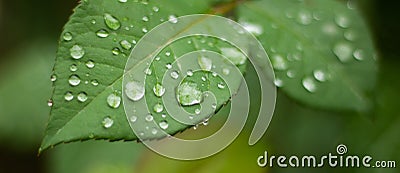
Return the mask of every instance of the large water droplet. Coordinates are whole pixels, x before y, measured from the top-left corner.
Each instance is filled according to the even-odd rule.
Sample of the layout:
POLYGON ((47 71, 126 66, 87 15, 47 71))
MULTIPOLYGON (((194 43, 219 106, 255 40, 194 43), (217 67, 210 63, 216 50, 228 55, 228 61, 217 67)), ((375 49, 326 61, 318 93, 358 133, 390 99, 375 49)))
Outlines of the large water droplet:
POLYGON ((125 88, 125 92, 128 98, 134 101, 138 101, 143 98, 143 97, 145 93, 145 89, 143 85, 143 84, 140 83, 136 81, 132 81, 132 82, 127 83, 125 88))
POLYGON ((113 30, 118 30, 121 26, 121 24, 118 19, 110 14, 106 13, 104 15, 104 19, 106 26, 113 30))
POLYGON ((235 48, 220 48, 222 55, 229 59, 233 64, 237 65, 241 65, 245 63, 247 59, 247 58, 242 52, 235 48))
POLYGON ((107 117, 103 119, 102 123, 103 127, 107 129, 112 127, 114 123, 113 119, 110 118, 112 117, 107 117))
POLYGON ((312 93, 314 93, 317 89, 315 82, 312 78, 308 77, 307 77, 303 79, 302 82, 303 87, 308 91, 312 93))
POLYGON ((161 84, 157 83, 153 88, 153 90, 154 94, 158 97, 162 97, 164 94, 166 90, 161 84))
POLYGON ((153 107, 153 110, 158 113, 162 112, 164 109, 163 105, 159 103, 157 104, 153 107))
POLYGON ((286 60, 280 55, 273 55, 271 58, 272 65, 274 69, 279 70, 286 70, 288 67, 286 60))
POLYGON ((350 44, 344 42, 340 42, 334 46, 333 51, 334 53, 338 58, 341 62, 346 62, 350 60, 353 52, 352 53, 353 49, 350 44))
POLYGON ((82 92, 78 94, 77 97, 78 101, 82 102, 86 102, 88 98, 86 93, 84 92, 82 92))
POLYGON ((97 36, 101 38, 105 38, 109 36, 109 32, 107 30, 101 29, 102 30, 98 30, 96 33, 97 36))
POLYGON ((81 46, 77 45, 74 45, 70 50, 70 54, 72 58, 76 59, 80 59, 81 58, 85 55, 85 51, 84 50, 81 46))
POLYGON ((184 106, 188 106, 198 104, 202 101, 202 91, 198 88, 196 83, 190 82, 185 82, 180 85, 179 84, 177 91, 177 98, 180 104, 184 106))
POLYGON ((80 76, 75 75, 71 75, 73 76, 70 76, 69 80, 68 80, 70 85, 73 86, 78 86, 79 85, 81 81, 79 77, 80 76))
POLYGON ((63 34, 63 37, 64 41, 71 41, 73 38, 72 34, 69 32, 67 32, 63 34))
POLYGON ((206 71, 211 71, 212 67, 212 60, 208 58, 204 57, 199 57, 198 60, 198 62, 201 68, 206 71))
POLYGON ((74 98, 73 94, 71 92, 67 92, 64 97, 65 100, 68 101, 72 101, 74 98))
POLYGON ((117 95, 114 93, 112 94, 111 94, 107 97, 107 101, 108 105, 112 108, 118 108, 120 105, 121 101, 121 97, 117 95))
POLYGON ((166 130, 169 126, 169 125, 167 121, 161 121, 159 124, 160 128, 164 130, 166 130))

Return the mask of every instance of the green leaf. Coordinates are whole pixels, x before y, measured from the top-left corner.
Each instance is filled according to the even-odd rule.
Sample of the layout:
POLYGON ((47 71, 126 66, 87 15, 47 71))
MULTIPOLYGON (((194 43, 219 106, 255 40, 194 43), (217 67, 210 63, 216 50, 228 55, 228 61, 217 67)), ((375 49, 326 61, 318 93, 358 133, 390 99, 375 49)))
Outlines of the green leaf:
MULTIPOLYGON (((49 122, 40 150, 41 151, 59 143, 93 139, 107 139, 112 141, 121 140, 137 140, 129 125, 122 104, 122 79, 126 63, 131 51, 142 37, 153 28, 164 21, 174 22, 175 18, 182 15, 209 12, 211 8, 211 1, 168 1, 129 1, 125 2, 111 1, 90 0, 84 2, 77 7, 74 14, 64 28, 61 39, 54 68, 54 82, 53 105, 49 122)), ((161 60, 153 62, 150 68, 139 73, 147 74, 145 90, 145 96, 148 105, 154 106, 158 104, 162 104, 162 100, 153 93, 153 88, 162 79, 166 69, 166 65, 173 62, 175 58, 193 50, 213 50, 219 52, 221 48, 231 46, 226 43, 211 37, 191 37, 179 40, 165 48, 159 55, 161 60)), ((194 72, 193 76, 185 78, 183 82, 195 82, 201 91, 208 90, 215 93, 217 100, 216 110, 228 101, 232 94, 218 88, 218 84, 223 83, 222 79, 204 71, 194 72), (216 79, 203 81, 203 77, 209 78, 211 76, 216 79)), ((169 124, 168 133, 174 134, 189 127, 181 124, 167 116, 169 124)), ((162 121, 161 112, 154 110, 153 115, 155 121, 162 121)), ((194 112, 197 105, 185 108, 186 110, 194 112)), ((136 64, 135 68, 144 68, 144 64, 136 64)), ((244 72, 245 63, 238 67, 244 72)), ((234 85, 238 88, 240 81, 234 85)), ((148 130, 143 124, 143 130, 148 130)))
POLYGON ((371 108, 369 96, 375 85, 377 70, 375 53, 369 33, 363 20, 353 6, 331 0, 310 0, 306 1, 286 0, 263 0, 259 1, 247 2, 238 9, 239 22, 256 34, 260 34, 259 38, 268 52, 276 74, 276 84, 281 87, 283 91, 291 97, 305 104, 326 109, 367 111, 371 108))

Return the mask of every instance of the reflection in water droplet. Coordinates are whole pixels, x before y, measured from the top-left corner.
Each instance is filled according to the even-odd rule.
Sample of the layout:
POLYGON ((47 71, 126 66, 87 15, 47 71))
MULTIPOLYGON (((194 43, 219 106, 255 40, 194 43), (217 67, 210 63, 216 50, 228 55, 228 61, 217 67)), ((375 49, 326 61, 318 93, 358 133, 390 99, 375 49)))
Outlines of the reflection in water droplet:
POLYGON ((47 104, 50 108, 51 107, 53 106, 53 100, 49 99, 51 100, 48 100, 47 104))
POLYGON ((55 82, 57 79, 57 77, 54 73, 53 76, 52 74, 50 78, 51 82, 55 82))
POLYGON ((107 117, 103 119, 102 123, 103 127, 107 129, 112 127, 114 123, 113 119, 110 118, 112 117, 107 117))
POLYGON ((70 76, 69 80, 69 84, 72 86, 78 86, 79 85, 81 81, 79 77, 80 76, 75 75, 71 75, 73 76, 70 76))
POLYGON ((148 22, 149 20, 149 18, 147 16, 143 16, 142 19, 144 22, 148 22))
POLYGON ((225 84, 224 83, 220 83, 216 86, 220 89, 224 89, 225 88, 225 84))
POLYGON ((98 30, 96 33, 97 36, 101 38, 105 38, 109 36, 109 32, 107 30, 101 29, 102 30, 98 30))
POLYGON ((123 3, 127 2, 127 0, 117 0, 122 3, 123 3))
POLYGON ((303 87, 309 92, 314 93, 317 89, 316 85, 313 79, 309 77, 307 77, 303 79, 302 82, 303 87))
POLYGON ((198 88, 196 83, 190 82, 184 82, 179 85, 177 91, 177 98, 180 104, 184 106, 189 106, 193 105, 198 104, 202 101, 202 91, 198 88))
POLYGON ((164 94, 166 90, 161 84, 157 83, 153 88, 153 90, 154 94, 158 97, 162 97, 164 94))
POLYGON ((146 121, 150 122, 154 120, 154 117, 150 114, 146 116, 145 119, 146 121))
POLYGON ((78 101, 82 102, 86 102, 88 98, 86 93, 84 92, 82 92, 78 94, 77 97, 78 101))
POLYGON ((274 82, 275 86, 280 87, 284 86, 283 85, 283 81, 281 79, 277 78, 274 80, 274 82))
POLYGON ((137 117, 135 116, 131 116, 129 119, 131 123, 135 123, 137 121, 137 117))
POLYGON ((340 42, 334 46, 333 51, 334 53, 341 62, 346 62, 350 60, 353 52, 352 53, 353 49, 350 44, 344 42, 340 42))
POLYGON ((125 87, 125 93, 129 99, 131 99, 133 101, 138 101, 143 98, 143 97, 145 93, 145 89, 143 85, 143 84, 140 83, 136 81, 132 81, 132 82, 127 83, 125 87))
POLYGON ((153 8, 152 8, 154 12, 159 12, 159 7, 154 6, 153 8))
POLYGON ((93 86, 98 86, 99 84, 100 83, 96 80, 92 80, 91 83, 93 86))
POLYGON ((161 121, 159 124, 160 128, 164 130, 166 130, 169 126, 169 125, 167 121, 161 121))
POLYGON ((173 79, 178 79, 179 77, 179 73, 176 71, 172 71, 174 72, 170 72, 172 73, 170 74, 173 79))
POLYGON ((363 50, 359 49, 358 49, 354 51, 353 56, 355 59, 360 61, 364 60, 364 54, 365 54, 363 50))
POLYGON ((158 130, 155 128, 153 128, 151 132, 154 136, 155 135, 158 133, 158 130))
POLYGON ((91 60, 90 60, 86 62, 86 67, 90 69, 94 68, 95 67, 95 63, 91 60))
POLYGON ((113 108, 118 108, 120 105, 121 101, 121 97, 115 94, 110 94, 107 98, 107 102, 110 107, 113 108))
POLYGON ((211 71, 212 65, 212 60, 208 58, 204 57, 199 57, 198 59, 198 63, 201 68, 206 71, 211 71))
POLYGON ((325 82, 327 79, 327 77, 324 71, 320 70, 315 70, 313 73, 315 79, 321 82, 325 82))
POLYGON ((63 34, 63 37, 64 41, 71 41, 73 38, 72 34, 69 32, 67 32, 63 34))
POLYGON ((174 15, 170 15, 168 18, 168 20, 169 22, 174 24, 178 22, 178 18, 174 15))
POLYGON ((104 15, 104 19, 106 26, 113 30, 118 30, 121 26, 121 25, 118 19, 110 14, 106 13, 104 15))
POLYGON ((235 48, 221 48, 221 54, 230 60, 233 64, 238 65, 242 65, 246 62, 247 58, 242 52, 235 48))
POLYGON ((121 47, 127 50, 129 50, 133 47, 132 46, 130 42, 126 40, 122 40, 120 43, 121 47))
POLYGON ((76 59, 80 59, 81 58, 85 55, 85 51, 84 50, 81 46, 77 45, 74 45, 70 50, 70 54, 72 58, 76 59))
POLYGON ((187 76, 191 77, 192 75, 193 77, 193 71, 192 70, 188 70, 187 72, 187 76))
POLYGON ((173 68, 172 67, 172 65, 168 63, 167 65, 166 63, 166 68, 169 69, 173 68))
POLYGON ((142 27, 142 32, 145 33, 149 32, 148 31, 148 29, 144 27, 143 29, 142 27))
POLYGON ((117 48, 113 48, 112 50, 112 54, 116 56, 120 54, 121 53, 120 49, 116 47, 117 48))
POLYGON ((153 110, 157 113, 159 113, 163 111, 164 109, 163 105, 159 103, 157 104, 153 107, 153 110))
POLYGON ((64 97, 65 100, 68 101, 72 101, 74 98, 73 94, 71 92, 67 92, 64 97))
POLYGON ((78 68, 76 64, 72 64, 70 67, 70 71, 72 72, 76 72, 78 69, 78 68))
POLYGON ((164 54, 168 57, 171 56, 171 52, 167 52, 164 54))
POLYGON ((152 70, 148 68, 146 69, 145 69, 144 73, 149 76, 152 74, 152 70))

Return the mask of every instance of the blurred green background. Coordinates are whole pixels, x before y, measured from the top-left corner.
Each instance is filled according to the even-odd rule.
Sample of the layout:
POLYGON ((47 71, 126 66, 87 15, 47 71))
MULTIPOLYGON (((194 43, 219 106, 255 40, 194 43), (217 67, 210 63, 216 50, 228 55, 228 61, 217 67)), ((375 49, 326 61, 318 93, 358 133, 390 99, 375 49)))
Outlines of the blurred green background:
MULTIPOLYGON (((0 6, 0 161, 0 172, 38 172, 61 173, 74 172, 78 173, 127 172, 273 172, 399 172, 399 168, 393 169, 309 169, 303 168, 296 170, 284 168, 258 168, 255 160, 267 150, 275 154, 290 155, 315 154, 320 155, 335 151, 338 144, 345 143, 352 154, 371 155, 376 159, 385 160, 396 160, 398 168, 400 161, 400 118, 397 109, 399 105, 397 101, 400 95, 399 65, 400 49, 398 45, 400 28, 398 6, 396 1, 362 0, 358 3, 373 34, 374 41, 380 56, 379 64, 380 68, 378 84, 375 93, 375 108, 368 117, 354 112, 336 112, 312 109, 297 103, 279 91, 276 112, 269 128, 262 142, 252 147, 247 146, 248 128, 234 144, 220 154, 200 161, 186 162, 170 160, 157 155, 134 142, 122 142, 110 143, 102 141, 80 142, 59 146, 46 152, 38 158, 37 153, 49 113, 47 102, 51 95, 51 85, 50 78, 59 36, 73 9, 78 4, 76 0, 53 1, 49 0, 36 1, 26 0, 0 1, 0 6)), ((250 75, 247 80, 253 80, 250 75)))

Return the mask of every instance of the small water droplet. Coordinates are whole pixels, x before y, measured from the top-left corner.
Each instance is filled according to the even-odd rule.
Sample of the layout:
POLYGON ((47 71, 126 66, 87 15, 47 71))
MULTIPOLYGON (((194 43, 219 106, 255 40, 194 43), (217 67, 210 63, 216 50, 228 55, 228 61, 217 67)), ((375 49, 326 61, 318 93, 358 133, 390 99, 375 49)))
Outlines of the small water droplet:
POLYGON ((99 84, 100 83, 96 80, 92 80, 91 83, 93 86, 98 86, 99 84))
POLYGON ((96 24, 96 20, 92 19, 94 20, 91 20, 91 24, 95 25, 96 24))
POLYGON ((53 105, 53 100, 51 98, 49 101, 48 99, 47 105, 50 107, 54 106, 53 105))
POLYGON ((166 118, 168 116, 166 114, 162 114, 161 116, 162 118, 166 118))
POLYGON ((76 72, 78 69, 78 68, 76 64, 72 64, 70 67, 70 71, 72 72, 76 72))
POLYGON ((303 11, 305 10, 301 11, 300 11, 297 16, 296 21, 301 24, 304 25, 308 25, 312 23, 313 19, 312 13, 308 11, 303 11))
POLYGON ((53 76, 52 74, 50 78, 51 82, 55 82, 57 79, 57 77, 54 73, 53 76))
POLYGON ((90 60, 86 62, 86 67, 90 69, 94 68, 95 67, 95 63, 91 60, 90 60))
POLYGON ((279 87, 283 87, 283 81, 281 79, 277 78, 274 80, 274 82, 275 86, 279 87))
POLYGON ((201 111, 200 109, 195 109, 195 114, 198 115, 202 112, 201 111))
POLYGON ((145 119, 146 121, 150 122, 154 120, 154 117, 150 114, 146 116, 145 119))
POLYGON ((187 76, 191 77, 192 75, 193 77, 193 71, 192 70, 188 70, 187 72, 187 76))
POLYGON ((158 133, 158 130, 155 128, 153 128, 151 132, 154 136, 155 135, 158 133))
POLYGON ((224 83, 220 83, 216 86, 220 89, 224 89, 225 88, 225 84, 224 83))
POLYGON ((153 90, 154 94, 158 97, 162 97, 164 95, 166 90, 161 84, 157 83, 153 88, 153 90))
POLYGON ((130 42, 126 40, 122 40, 120 43, 121 47, 127 50, 129 50, 133 47, 132 46, 130 42))
POLYGON ((159 113, 163 111, 164 109, 163 105, 159 103, 157 104, 153 107, 154 112, 159 113))
POLYGON ((348 30, 344 32, 344 36, 346 40, 347 39, 349 41, 355 41, 356 39, 356 33, 352 30, 348 30))
POLYGON ((78 101, 82 102, 86 102, 88 98, 86 93, 84 92, 82 92, 78 94, 77 97, 78 101))
POLYGON ((216 72, 212 72, 212 76, 215 77, 219 76, 218 75, 216 72))
POLYGON ((178 22, 178 18, 174 15, 170 15, 168 18, 168 21, 171 23, 176 24, 178 22))
POLYGON ((302 82, 303 87, 309 92, 314 93, 317 89, 316 85, 313 79, 309 77, 307 77, 303 79, 302 82))
POLYGON ((292 70, 288 70, 287 72, 287 76, 290 78, 294 78, 296 75, 296 73, 292 70))
POLYGON ((172 67, 172 66, 169 62, 167 65, 166 63, 166 68, 169 69, 173 68, 172 67))
POLYGON ((167 52, 164 54, 168 57, 171 56, 171 52, 167 52))
POLYGON ((353 49, 350 44, 344 42, 340 42, 334 46, 333 51, 334 53, 341 62, 346 62, 350 60, 353 52, 352 53, 353 49))
POLYGON ((154 12, 159 12, 159 7, 154 6, 153 8, 152 8, 154 12))
POLYGON ((142 32, 145 33, 149 32, 148 31, 148 29, 144 27, 143 29, 142 27, 142 32))
POLYGON ((128 98, 134 101, 138 101, 143 98, 143 97, 145 93, 145 89, 143 85, 143 84, 140 83, 136 81, 132 81, 132 82, 127 83, 125 88, 125 92, 128 98))
POLYGON ((75 75, 71 75, 73 76, 70 76, 69 80, 69 84, 72 86, 78 86, 79 85, 81 81, 79 77, 80 76, 75 75))
POLYGON ((247 58, 242 52, 235 48, 221 48, 221 54, 225 57, 229 59, 233 64, 238 65, 242 65, 246 62, 247 58))
POLYGON ((160 128, 164 130, 166 130, 169 126, 169 125, 167 121, 161 121, 159 124, 160 128))
POLYGON ((117 0, 122 3, 123 3, 127 2, 127 0, 117 0))
POLYGON ((172 71, 174 72, 171 72, 170 76, 174 79, 178 79, 179 77, 179 73, 176 71, 172 71))
POLYGON ((150 68, 146 68, 148 69, 145 69, 144 73, 149 76, 152 74, 152 70, 150 68))
POLYGON ((349 18, 343 15, 336 15, 335 20, 336 24, 341 27, 343 28, 347 28, 349 27, 351 23, 349 18))
POLYGON ((207 119, 205 120, 201 123, 205 126, 207 126, 209 124, 209 120, 207 119))
POLYGON ((321 82, 325 82, 327 79, 327 77, 324 71, 320 70, 315 70, 313 73, 314 78, 319 81, 321 82))
POLYGON ((102 124, 104 128, 108 129, 112 127, 114 123, 113 119, 110 118, 112 117, 107 117, 103 119, 102 124))
POLYGON ((364 60, 364 55, 365 57, 364 53, 365 54, 363 50, 359 49, 358 49, 354 51, 353 56, 355 59, 360 61, 364 60))
POLYGON ((74 98, 73 94, 71 92, 67 92, 64 96, 64 99, 67 101, 72 101, 74 98))
POLYGON ((198 88, 196 83, 190 82, 184 82, 179 85, 177 91, 177 98, 180 104, 184 106, 189 106, 193 105, 198 104, 202 101, 202 91, 198 88))
POLYGON ((149 17, 147 16, 143 16, 142 19, 144 22, 148 22, 149 21, 149 17))
POLYGON ((107 38, 109 36, 109 32, 107 30, 101 29, 102 30, 98 30, 96 33, 97 36, 101 38, 107 38))
POLYGON ((104 19, 106 26, 113 30, 118 30, 121 26, 121 24, 118 19, 110 14, 106 13, 104 15, 104 19))
POLYGON ((204 83, 207 79, 205 78, 207 77, 202 76, 201 79, 204 83))
POLYGON ((272 65, 274 69, 279 70, 286 70, 288 67, 286 60, 280 55, 276 54, 278 55, 273 55, 271 58, 272 65))
POLYGON ((214 103, 210 106, 214 109, 218 108, 217 107, 217 104, 215 103, 214 103))
POLYGON ((137 117, 135 116, 131 116, 129 119, 131 123, 135 123, 137 121, 137 117))
POLYGON ((120 54, 121 52, 119 48, 113 48, 112 50, 112 54, 116 56, 120 54))
POLYGON ((115 109, 119 107, 121 102, 121 97, 117 95, 114 93, 112 94, 111 94, 107 97, 107 101, 108 105, 112 108, 116 108, 115 109))
POLYGON ((63 37, 64 41, 71 41, 73 38, 72 34, 69 32, 67 32, 63 34, 63 37))
POLYGON ((212 60, 208 58, 204 57, 200 57, 198 60, 198 63, 203 70, 207 71, 211 71, 212 67, 212 60))
POLYGON ((85 51, 84 50, 81 46, 77 45, 74 45, 70 50, 70 54, 72 58, 76 59, 80 59, 81 58, 85 55, 85 51))

